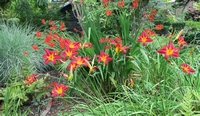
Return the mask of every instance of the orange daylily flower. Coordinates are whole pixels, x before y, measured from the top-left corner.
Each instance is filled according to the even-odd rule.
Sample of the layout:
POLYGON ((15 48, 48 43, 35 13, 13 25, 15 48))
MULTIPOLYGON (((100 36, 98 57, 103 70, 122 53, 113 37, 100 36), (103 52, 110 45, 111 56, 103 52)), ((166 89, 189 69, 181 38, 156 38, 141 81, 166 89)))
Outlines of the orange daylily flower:
POLYGON ((154 16, 152 15, 150 15, 148 19, 151 23, 154 19, 154 16))
POLYGON ((54 25, 54 21, 50 20, 48 21, 49 25, 54 25))
POLYGON ((153 31, 149 28, 145 28, 143 31, 149 36, 156 36, 155 32, 153 31))
POLYGON ((105 41, 105 37, 104 39, 103 37, 99 39, 99 43, 104 43, 105 41))
POLYGON ((29 54, 25 51, 22 53, 25 55, 29 54))
POLYGON ((54 42, 49 42, 48 45, 53 48, 55 44, 54 42))
POLYGON ((180 64, 181 68, 182 66, 182 71, 188 73, 189 76, 191 72, 195 72, 195 70, 191 68, 189 64, 185 63, 180 64))
POLYGON ((112 12, 111 10, 106 10, 106 16, 111 16, 112 12))
POLYGON ((50 29, 51 31, 56 30, 57 26, 55 24, 51 26, 50 29))
POLYGON ((152 42, 153 41, 143 30, 140 36, 139 35, 137 42, 142 42, 143 46, 146 46, 146 42, 152 42))
POLYGON ((157 24, 155 27, 156 30, 162 30, 163 29, 163 25, 161 24, 157 24))
POLYGON ((45 59, 44 63, 46 64, 50 62, 51 62, 55 65, 56 64, 56 60, 59 60, 61 58, 58 54, 57 56, 57 51, 53 50, 55 51, 51 51, 48 49, 43 50, 45 51, 45 55, 43 55, 44 60, 45 59))
POLYGON ((39 30, 37 32, 36 30, 36 35, 39 39, 41 36, 41 34, 39 30))
POLYGON ((152 15, 156 15, 157 11, 154 9, 152 9, 151 13, 152 15))
POLYGON ((97 56, 99 62, 103 62, 105 65, 110 61, 112 61, 112 59, 113 58, 109 57, 109 55, 105 53, 105 52, 101 50, 100 53, 101 54, 97 56))
POLYGON ((42 19, 41 22, 43 25, 45 23, 45 19, 42 19))
POLYGON ((169 56, 178 57, 179 57, 179 52, 178 54, 179 49, 174 47, 174 44, 173 46, 171 39, 168 45, 164 45, 161 49, 157 50, 158 53, 163 54, 164 54, 164 58, 167 60, 169 56))
POLYGON ((110 0, 102 0, 102 4, 107 4, 109 1, 110 0))
POLYGON ((52 97, 54 97, 60 94, 63 98, 64 95, 64 92, 68 90, 68 86, 66 86, 63 84, 59 84, 56 82, 53 83, 54 87, 52 91, 52 97))
POLYGON ((124 0, 120 1, 119 0, 118 5, 119 7, 123 7, 124 5, 124 0))
POLYGON ((33 44, 32 47, 34 50, 38 50, 38 46, 35 44, 33 44))
POLYGON ((137 9, 138 8, 138 4, 135 0, 133 3, 132 1, 132 7, 137 9))
POLYGON ((34 73, 36 74, 31 74, 30 76, 25 79, 25 84, 27 85, 36 81, 36 78, 34 77, 38 76, 38 73, 34 73))
POLYGON ((47 35, 44 40, 44 43, 48 43, 53 39, 52 35, 47 35))

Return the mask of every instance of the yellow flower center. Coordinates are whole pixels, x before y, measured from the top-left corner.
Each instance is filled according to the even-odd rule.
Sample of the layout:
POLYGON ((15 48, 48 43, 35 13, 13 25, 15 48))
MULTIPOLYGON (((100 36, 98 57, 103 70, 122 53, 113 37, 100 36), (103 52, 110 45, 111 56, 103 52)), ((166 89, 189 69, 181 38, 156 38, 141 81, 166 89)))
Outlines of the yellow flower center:
POLYGON ((69 48, 74 48, 75 47, 73 43, 70 43, 69 48))
POLYGON ((54 54, 52 54, 47 57, 47 58, 52 61, 54 60, 54 54))
POLYGON ((106 60, 106 56, 102 56, 101 59, 104 63, 106 60))
POLYGON ((122 47, 119 45, 117 45, 115 49, 116 53, 118 53, 122 51, 122 47))
POLYGON ((77 62, 78 66, 79 65, 83 64, 82 60, 80 59, 78 59, 77 62))
POLYGON ((174 50, 170 48, 166 48, 166 53, 167 55, 171 55, 174 51, 174 50))
POLYGON ((57 90, 56 88, 56 92, 59 94, 61 94, 63 90, 62 88, 58 88, 57 90))
POLYGON ((66 52, 67 56, 70 56, 68 57, 72 56, 72 52, 71 51, 68 51, 66 52))
POLYGON ((146 39, 146 37, 142 37, 142 42, 146 42, 147 37, 146 39))
POLYGON ((187 66, 185 66, 184 69, 186 71, 188 71, 189 67, 187 66))

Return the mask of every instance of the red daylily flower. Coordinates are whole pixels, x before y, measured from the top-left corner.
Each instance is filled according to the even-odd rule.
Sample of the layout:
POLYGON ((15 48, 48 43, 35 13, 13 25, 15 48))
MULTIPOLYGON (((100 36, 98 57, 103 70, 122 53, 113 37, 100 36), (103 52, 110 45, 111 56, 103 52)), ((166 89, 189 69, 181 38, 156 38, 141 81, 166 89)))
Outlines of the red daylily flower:
POLYGON ((48 45, 53 48, 55 44, 53 43, 55 42, 49 42, 48 45))
POLYGON ((104 39, 103 37, 99 39, 99 43, 104 43, 105 41, 105 37, 104 39))
POLYGON ((156 15, 157 11, 154 9, 152 9, 151 13, 152 15, 156 15))
POLYGON ((57 26, 55 24, 51 26, 50 29, 51 31, 56 30, 57 26))
POLYGON ((66 69, 70 70, 72 70, 70 69, 75 70, 77 66, 76 61, 75 63, 73 59, 68 65, 66 69))
POLYGON ((156 30, 162 30, 163 29, 163 25, 161 24, 157 24, 155 27, 156 30))
POLYGON ((110 48, 110 46, 109 45, 105 45, 104 48, 105 50, 110 48))
POLYGON ((112 12, 111 10, 106 10, 106 16, 111 16, 112 12))
POLYGON ((76 32, 78 32, 77 28, 72 29, 76 32))
POLYGON ((43 25, 45 23, 45 19, 42 19, 41 22, 43 25))
POLYGON ((69 57, 71 60, 73 56, 79 53, 75 50, 77 49, 72 49, 68 47, 62 52, 62 56, 64 57, 68 56, 66 57, 69 57))
POLYGON ((80 47, 81 43, 79 42, 70 42, 65 44, 68 46, 70 47, 68 48, 75 49, 79 49, 81 46, 80 47))
POLYGON ((65 27, 64 29, 64 26, 60 26, 59 29, 62 31, 64 31, 65 27))
POLYGON ((64 92, 68 90, 68 86, 66 86, 63 84, 59 84, 56 82, 53 83, 54 87, 52 91, 52 97, 54 97, 60 94, 63 98, 64 95, 64 92))
POLYGON ((61 58, 58 54, 57 56, 57 51, 53 50, 55 51, 51 51, 48 49, 43 50, 45 51, 45 55, 43 55, 44 60, 45 59, 44 63, 46 64, 50 62, 51 62, 55 65, 56 64, 56 60, 59 60, 61 58))
POLYGON ((25 79, 25 84, 27 85, 36 81, 36 78, 35 77, 39 75, 36 73, 35 74, 31 74, 30 76, 25 79))
POLYGON ((181 49, 183 45, 188 44, 184 41, 184 37, 182 36, 181 35, 178 39, 178 43, 180 46, 181 49))
POLYGON ((49 19, 49 23, 48 21, 49 25, 54 25, 54 21, 50 20, 49 19))
POLYGON ((113 44, 115 47, 115 53, 118 53, 123 51, 123 54, 126 54, 126 49, 130 49, 130 47, 128 46, 122 46, 122 40, 120 38, 116 37, 115 39, 116 40, 110 43, 113 44), (115 41, 116 41, 116 42, 115 43, 115 41))
POLYGON ((138 4, 135 0, 133 3, 132 1, 132 7, 137 9, 138 8, 138 4))
POLYGON ((44 40, 44 43, 48 43, 53 39, 52 35, 47 35, 44 40))
POLYGON ((154 19, 154 16, 152 15, 150 15, 148 19, 151 23, 154 19))
POLYGON ((22 53, 25 55, 29 54, 25 51, 22 53))
POLYGON ((146 46, 146 42, 152 42, 153 41, 143 30, 140 36, 139 35, 137 42, 142 42, 143 46, 146 46))
POLYGON ((87 66, 86 62, 84 61, 89 59, 88 58, 88 57, 83 58, 80 56, 76 57, 73 57, 73 62, 76 63, 76 66, 80 66, 83 65, 87 66))
POLYGON ((35 44, 33 44, 32 47, 34 50, 38 50, 38 46, 35 44))
POLYGON ((124 0, 120 1, 119 0, 118 5, 119 7, 123 7, 124 5, 124 0))
POLYGON ((109 57, 109 55, 105 53, 105 52, 101 50, 100 53, 101 54, 97 56, 99 62, 103 62, 105 65, 110 61, 112 61, 112 59, 113 58, 109 57))
POLYGON ((191 72, 195 72, 195 70, 191 68, 189 64, 185 63, 180 64, 181 68, 182 66, 182 71, 188 73, 189 76, 191 72))
POLYGON ((102 0, 102 4, 107 4, 109 0, 102 0))
POLYGON ((164 58, 167 60, 169 56, 178 57, 179 57, 179 52, 178 54, 179 49, 174 47, 173 43, 172 42, 171 40, 168 45, 164 45, 161 49, 157 50, 158 53, 163 54, 164 54, 164 58))
POLYGON ((115 52, 118 53, 122 51, 123 51, 123 54, 126 54, 126 49, 130 49, 130 47, 128 46, 122 46, 122 44, 116 44, 115 47, 115 52))
POLYGON ((36 30, 36 35, 39 39, 41 35, 41 34, 39 30, 37 32, 36 30))

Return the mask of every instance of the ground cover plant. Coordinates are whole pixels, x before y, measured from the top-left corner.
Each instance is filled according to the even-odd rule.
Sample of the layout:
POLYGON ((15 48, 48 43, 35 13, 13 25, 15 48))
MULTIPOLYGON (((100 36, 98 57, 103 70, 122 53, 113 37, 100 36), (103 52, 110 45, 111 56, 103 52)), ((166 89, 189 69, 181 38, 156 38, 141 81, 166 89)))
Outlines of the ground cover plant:
MULTIPOLYGON (((20 101, 21 98, 31 100, 27 96, 31 94, 37 97, 39 104, 44 97, 50 101, 50 107, 56 104, 55 100, 60 100, 62 107, 66 105, 65 103, 74 104, 68 109, 57 111, 55 115, 88 115, 86 116, 95 115, 102 116, 107 115, 116 116, 149 115, 198 115, 200 112, 200 97, 199 93, 200 89, 199 61, 199 46, 192 46, 185 42, 183 34, 184 29, 180 30, 168 31, 169 35, 157 35, 154 31, 163 29, 163 24, 154 23, 153 21, 158 9, 153 8, 149 3, 154 1, 137 0, 129 1, 124 0, 112 2, 107 0, 103 0, 99 6, 99 3, 94 4, 89 1, 74 2, 75 10, 80 23, 83 30, 74 29, 75 35, 69 34, 65 31, 65 23, 57 21, 42 19, 41 21, 42 25, 46 25, 47 29, 34 31, 35 36, 34 41, 29 44, 39 47, 34 53, 41 53, 41 49, 44 53, 38 56, 43 59, 44 64, 50 64, 58 73, 56 80, 53 76, 39 74, 35 72, 30 72, 20 80, 16 81, 17 87, 14 83, 1 90, 5 94, 1 95, 4 103, 2 114, 25 115, 32 114, 28 111, 18 111, 19 107, 23 107, 24 101, 20 101), (11 92, 20 88, 23 92, 23 97, 17 95, 13 98, 11 92), (9 107, 10 102, 18 106, 9 107), (51 81, 45 81, 48 77, 51 81), (79 32, 83 35, 75 34, 79 32)), ((59 109, 58 105, 55 109, 59 109)))

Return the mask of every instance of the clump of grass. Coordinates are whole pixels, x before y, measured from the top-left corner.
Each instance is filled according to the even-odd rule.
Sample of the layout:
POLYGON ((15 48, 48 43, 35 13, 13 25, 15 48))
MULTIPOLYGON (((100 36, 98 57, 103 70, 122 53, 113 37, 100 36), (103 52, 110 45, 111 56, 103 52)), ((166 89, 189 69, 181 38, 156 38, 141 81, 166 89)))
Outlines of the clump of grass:
POLYGON ((21 25, 19 25, 15 23, 2 23, 2 25, 0 27, 0 68, 0 81, 5 81, 9 79, 9 78, 12 74, 18 77, 22 77, 23 75, 22 71, 23 72, 29 73, 35 71, 36 67, 36 66, 43 67, 44 67, 41 55, 42 55, 43 50, 39 47, 40 48, 36 51, 32 49, 32 45, 35 44, 39 45, 39 43, 35 43, 34 40, 34 34, 36 33, 33 33, 34 28, 27 24, 21 25))

